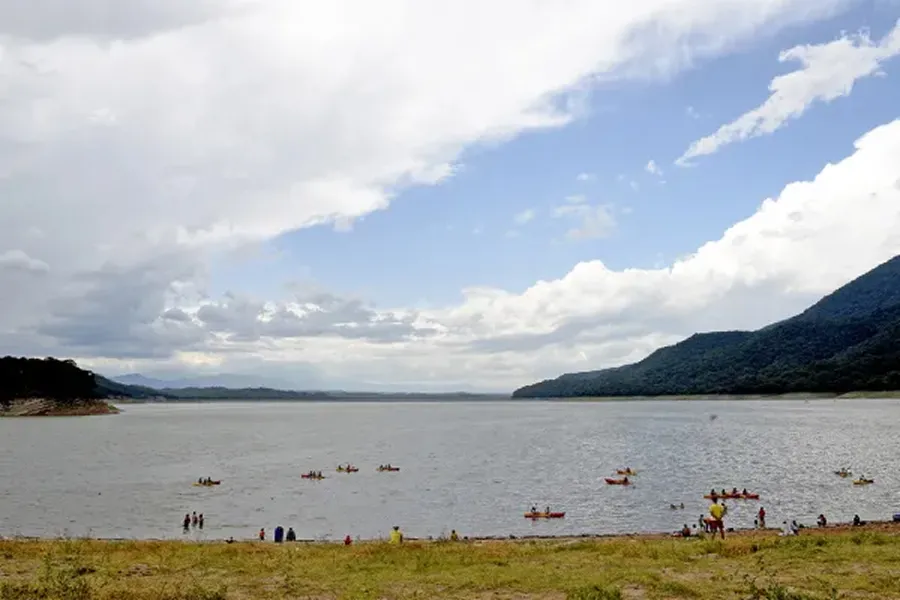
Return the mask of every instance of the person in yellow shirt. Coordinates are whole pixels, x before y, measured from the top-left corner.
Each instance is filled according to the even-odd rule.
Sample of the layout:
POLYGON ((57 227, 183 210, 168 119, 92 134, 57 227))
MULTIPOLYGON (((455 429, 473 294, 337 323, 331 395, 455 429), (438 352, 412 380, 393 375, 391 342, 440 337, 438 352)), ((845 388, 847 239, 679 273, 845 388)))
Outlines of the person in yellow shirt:
POLYGON ((394 544, 398 544, 402 543, 403 539, 403 535, 398 526, 394 526, 390 534, 390 543, 394 544))
POLYGON ((725 540, 724 514, 725 516, 727 510, 725 506, 719 504, 717 499, 714 498, 709 508, 710 518, 711 516, 710 524, 712 531, 714 537, 717 529, 720 532, 721 538, 725 540))
POLYGON ((455 529, 454 528, 451 532, 449 540, 454 542, 459 541, 459 536, 455 529))

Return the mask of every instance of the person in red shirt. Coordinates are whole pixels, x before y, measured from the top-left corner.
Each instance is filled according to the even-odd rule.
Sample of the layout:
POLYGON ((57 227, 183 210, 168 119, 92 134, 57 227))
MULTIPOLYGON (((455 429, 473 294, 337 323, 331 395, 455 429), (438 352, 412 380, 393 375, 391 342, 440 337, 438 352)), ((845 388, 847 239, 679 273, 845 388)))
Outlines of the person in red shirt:
POLYGON ((352 541, 352 540, 349 534, 344 538, 344 545, 351 545, 352 541))
POLYGON ((764 507, 760 507, 758 514, 758 520, 759 528, 764 529, 766 528, 765 520, 766 514, 764 507))

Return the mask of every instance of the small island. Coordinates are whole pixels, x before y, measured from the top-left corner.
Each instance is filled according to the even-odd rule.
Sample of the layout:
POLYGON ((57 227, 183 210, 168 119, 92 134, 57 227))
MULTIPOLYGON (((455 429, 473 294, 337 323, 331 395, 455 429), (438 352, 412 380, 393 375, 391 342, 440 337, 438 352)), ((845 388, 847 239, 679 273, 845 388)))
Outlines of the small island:
POLYGON ((78 416, 115 414, 120 411, 107 401, 110 396, 98 385, 94 373, 78 367, 74 360, 41 359, 6 356, 0 359, 0 417, 33 416, 78 416))

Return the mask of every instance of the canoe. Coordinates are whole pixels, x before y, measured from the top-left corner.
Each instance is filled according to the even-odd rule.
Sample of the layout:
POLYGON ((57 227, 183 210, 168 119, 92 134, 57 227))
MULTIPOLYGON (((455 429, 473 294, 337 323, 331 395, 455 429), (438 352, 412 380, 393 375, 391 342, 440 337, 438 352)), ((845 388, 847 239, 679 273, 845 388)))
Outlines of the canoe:
POLYGON ((210 487, 214 486, 219 485, 221 484, 221 480, 217 481, 213 481, 206 483, 204 483, 194 482, 193 485, 199 487, 210 487))
POLYGON ((835 474, 843 478, 844 478, 848 477, 852 475, 852 472, 847 472, 835 471, 834 474, 835 474))
POLYGON ((733 494, 729 493, 724 495, 719 494, 713 495, 708 494, 703 496, 706 499, 714 499, 731 500, 735 499, 756 500, 760 500, 760 495, 756 493, 740 494, 733 494))
POLYGON ((383 468, 379 467, 378 469, 377 467, 377 471, 382 472, 399 472, 401 468, 397 467, 383 468))
POLYGON ((301 474, 301 478, 307 479, 311 479, 320 480, 325 478, 324 476, 320 476, 308 474, 301 474))
POLYGON ((548 513, 544 512, 539 512, 535 513, 529 512, 524 514, 524 517, 530 519, 551 519, 564 518, 566 512, 552 512, 548 513))
POLYGON ((853 481, 853 485, 866 485, 874 483, 874 480, 868 479, 864 479, 860 480, 855 480, 853 481))
POLYGON ((605 478, 605 482, 610 485, 630 485, 633 483, 630 481, 626 481, 625 479, 621 479, 605 478))
POLYGON ((620 470, 616 470, 616 474, 630 476, 637 475, 637 472, 635 471, 620 470))
POLYGON ((337 468, 336 471, 342 473, 354 473, 359 471, 359 468, 353 467, 349 469, 343 468, 337 468))

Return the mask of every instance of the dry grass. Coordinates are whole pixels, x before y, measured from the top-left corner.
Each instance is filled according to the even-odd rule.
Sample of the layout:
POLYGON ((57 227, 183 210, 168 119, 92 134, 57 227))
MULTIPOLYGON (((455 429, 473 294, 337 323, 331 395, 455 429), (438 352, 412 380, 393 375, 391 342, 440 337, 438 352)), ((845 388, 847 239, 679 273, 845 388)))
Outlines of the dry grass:
POLYGON ((853 531, 809 532, 797 538, 779 538, 769 534, 741 535, 722 541, 661 538, 623 538, 588 540, 496 541, 474 542, 411 542, 398 547, 376 542, 352 545, 322 544, 220 543, 67 541, 0 541, 0 600, 198 600, 307 598, 312 599, 403 599, 407 598, 609 600, 620 598, 757 599, 778 600, 900 598, 900 530, 884 527, 853 531))

